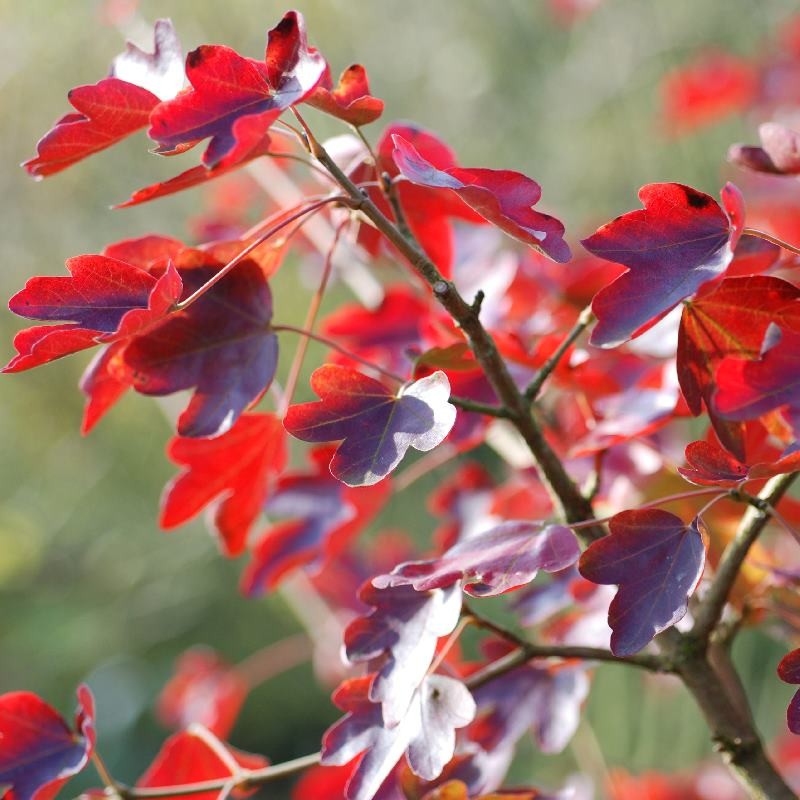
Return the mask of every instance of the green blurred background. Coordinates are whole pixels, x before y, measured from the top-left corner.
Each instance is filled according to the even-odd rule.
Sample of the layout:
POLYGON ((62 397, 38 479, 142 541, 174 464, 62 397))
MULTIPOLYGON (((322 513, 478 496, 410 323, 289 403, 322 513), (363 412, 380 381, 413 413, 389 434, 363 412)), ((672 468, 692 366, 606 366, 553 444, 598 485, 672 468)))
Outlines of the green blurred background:
MULTIPOLYGON (((72 709, 75 684, 87 679, 98 698, 101 749, 117 777, 132 782, 152 758, 165 734, 153 719, 152 704, 178 653, 195 642, 206 642, 234 661, 298 628, 279 595, 257 602, 243 600, 236 588, 240 564, 223 561, 200 521, 170 535, 158 532, 157 497, 173 471, 163 453, 170 427, 154 401, 127 396, 87 440, 78 435, 82 399, 75 385, 88 358, 79 356, 0 381, 0 691, 31 688, 65 711, 72 709)), ((659 132, 659 81, 670 68, 710 44, 753 56, 797 5, 791 0, 609 0, 571 29, 555 25, 544 0, 299 1, 312 39, 337 71, 356 60, 368 66, 374 93, 387 100, 387 118, 411 118, 441 133, 466 165, 514 167, 542 183, 546 204, 575 234, 636 205, 636 189, 648 181, 678 180, 716 194, 727 144, 752 138, 753 131, 735 118, 674 142, 659 132)), ((67 107, 66 90, 101 78, 122 43, 118 31, 103 22, 100 3, 71 0, 0 0, 0 240, 2 248, 0 295, 8 298, 33 274, 61 274, 65 257, 99 250, 108 242, 148 232, 187 237, 185 220, 198 212, 197 194, 188 193, 130 210, 108 211, 135 188, 176 173, 176 163, 147 155, 141 135, 39 184, 16 166, 32 154, 37 139, 67 107)), ((611 666, 599 670, 577 744, 557 759, 541 757, 525 744, 514 779, 556 783, 576 767, 682 770, 710 752, 704 727, 690 702, 668 682, 649 680, 611 666)), ((308 667, 301 667, 254 692, 231 738, 234 744, 282 760, 316 750, 322 730, 337 715, 308 667)), ((145 20, 172 16, 186 50, 205 42, 225 43, 250 56, 262 54, 266 32, 287 8, 273 0, 142 0, 139 11, 145 20)), ((768 737, 779 731, 790 690, 774 678, 781 647, 756 634, 743 637, 737 652, 763 730, 768 737)), ((435 473, 414 487, 411 501, 392 504, 375 527, 411 526, 424 538, 435 522, 417 510, 440 476, 435 473)), ((283 320, 298 318, 303 311, 292 263, 281 274, 275 291, 283 320)), ((19 321, 6 312, 0 318, 5 361, 19 321)), ((70 795, 96 779, 82 776, 67 789, 70 795)))

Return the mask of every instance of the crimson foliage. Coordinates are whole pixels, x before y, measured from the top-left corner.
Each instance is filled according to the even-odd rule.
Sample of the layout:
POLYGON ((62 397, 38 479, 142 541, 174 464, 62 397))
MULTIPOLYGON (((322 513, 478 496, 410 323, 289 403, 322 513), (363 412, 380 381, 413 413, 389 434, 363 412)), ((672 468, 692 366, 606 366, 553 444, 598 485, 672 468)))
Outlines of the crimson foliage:
MULTIPOLYGON (((411 123, 389 122, 372 147, 363 129, 385 111, 360 64, 345 69, 336 85, 323 54, 308 43, 303 17, 291 10, 268 33, 264 59, 248 58, 222 45, 203 45, 183 57, 171 22, 156 22, 152 54, 129 45, 102 81, 70 92, 73 109, 46 134, 25 169, 38 179, 56 173, 144 128, 161 155, 182 154, 207 141, 200 162, 167 181, 135 191, 123 207, 150 201, 271 159, 303 189, 305 200, 194 246, 157 234, 110 244, 103 252, 69 259, 67 277, 35 277, 9 302, 12 313, 41 323, 19 332, 6 372, 20 372, 88 348, 99 348, 80 385, 88 400, 82 430, 87 433, 129 388, 151 397, 191 391, 166 452, 180 470, 164 491, 159 524, 169 530, 206 511, 224 557, 250 556, 240 586, 250 598, 271 590, 288 576, 303 574, 306 599, 330 613, 307 620, 320 663, 343 641, 345 659, 332 700, 345 715, 322 736, 321 767, 313 756, 270 768, 266 757, 241 753, 223 742, 258 675, 251 662, 233 666, 210 650, 187 651, 159 701, 160 716, 175 732, 128 796, 225 797, 314 764, 295 789, 295 798, 544 799, 539 789, 500 789, 518 741, 527 730, 544 753, 562 750, 575 732, 597 660, 680 674, 696 696, 704 691, 692 673, 718 638, 760 619, 750 609, 758 604, 781 617, 773 594, 798 577, 778 561, 795 531, 796 506, 776 508, 800 466, 800 291, 795 247, 747 225, 743 192, 727 182, 720 200, 680 183, 654 183, 639 189, 642 208, 621 215, 581 241, 588 254, 573 256, 560 220, 535 208, 543 195, 537 181, 509 169, 463 168, 439 137, 411 123), (357 540, 393 496, 425 472, 452 462, 454 468, 431 497, 431 511, 442 520, 431 550, 421 552, 405 535, 385 534, 359 548, 357 540), (319 282, 303 329, 286 324, 269 284, 290 247, 318 266, 319 282), (321 301, 332 280, 358 286, 359 258, 380 278, 377 303, 349 302, 316 324, 321 301), (778 520, 761 550, 767 576, 744 603, 731 589, 751 546, 768 522, 778 520), (358 134, 329 152, 303 117, 309 107, 348 125, 358 134), (309 377, 316 402, 293 402, 310 337, 331 350, 309 377), (512 592, 518 632, 494 622, 473 603, 512 592), (335 233, 317 261, 298 233, 312 217, 323 217, 335 233), (462 657, 458 639, 469 624, 488 634, 476 663, 462 657), (732 502, 752 505, 720 560, 732 502), (502 464, 491 474, 478 462, 485 447, 494 448, 502 464), (300 442, 311 443, 308 468, 289 467, 300 442), (288 360, 278 334, 299 335, 301 344, 288 360), (706 438, 693 442, 688 416, 702 417, 706 438), (674 441, 686 446, 686 467, 673 463, 674 441), (679 515, 660 507, 683 500, 679 515), (305 181, 308 167, 324 188, 305 181)), ((0 782, 11 800, 47 800, 93 757, 109 794, 118 790, 95 750, 92 694, 81 686, 75 729, 35 694, 16 692, 0 696, 0 782)), ((666 106, 675 132, 759 99, 753 69, 718 54, 669 79, 666 106)), ((735 146, 729 157, 739 166, 780 176, 800 173, 799 134, 774 120, 759 127, 761 147, 735 146)), ((800 650, 781 661, 779 677, 800 684, 800 650)), ((755 734, 714 730, 715 738, 729 748, 755 734)), ((714 686, 703 710, 710 715, 729 689, 714 686)), ((800 734, 798 695, 788 708, 789 729, 800 734)), ((772 768, 765 758, 747 779, 767 782, 772 768)), ((585 797, 578 783, 557 797, 585 797)), ((782 620, 796 638, 796 616, 782 620)))

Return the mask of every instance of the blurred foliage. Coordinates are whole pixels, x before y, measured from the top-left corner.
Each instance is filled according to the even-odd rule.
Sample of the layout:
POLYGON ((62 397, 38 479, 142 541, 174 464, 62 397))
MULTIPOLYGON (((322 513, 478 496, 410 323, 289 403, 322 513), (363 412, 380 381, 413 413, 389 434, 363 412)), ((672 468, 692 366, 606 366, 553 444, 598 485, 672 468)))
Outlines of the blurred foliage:
MULTIPOLYGON (((87 679, 97 694, 102 751, 117 776, 132 781, 148 763, 164 735, 152 717, 152 703, 181 649, 205 641, 234 661, 297 628, 279 594, 260 602, 245 601, 237 592, 239 565, 222 560, 200 522, 167 536, 156 529, 157 497, 173 471, 162 452, 170 427, 154 401, 128 396, 86 441, 77 434, 82 402, 76 383, 86 360, 78 356, 30 373, 3 377, 0 412, 0 692, 22 687, 37 691, 63 709, 71 708, 75 683, 87 679)), ((648 181, 679 180, 716 194, 728 143, 753 137, 742 120, 733 118, 680 141, 666 139, 659 125, 659 82, 671 67, 711 44, 753 57, 797 4, 791 0, 609 0, 570 30, 555 25, 543 0, 404 1, 298 0, 313 40, 337 71, 356 60, 368 66, 374 92, 387 100, 387 118, 411 118, 436 130, 456 149, 462 164, 514 168, 533 176, 543 185, 545 204, 578 233, 634 205, 637 188, 648 181)), ((198 194, 189 193, 131 210, 108 211, 133 189, 175 173, 177 161, 153 159, 135 138, 38 185, 17 168, 52 121, 67 110, 66 90, 99 79, 122 44, 99 2, 0 0, 0 164, 2 266, 0 296, 9 297, 33 274, 61 274, 64 258, 148 231, 186 237, 185 219, 198 212, 198 194)), ((571 769, 598 774, 608 767, 682 769, 711 750, 700 717, 677 685, 612 667, 599 669, 585 721, 573 747, 560 759, 523 752, 512 778, 556 783, 571 769)), ((321 731, 336 715, 308 668, 302 667, 255 692, 231 738, 235 744, 281 760, 316 750, 321 731)), ((172 16, 186 50, 206 41, 225 43, 253 57, 263 52, 265 34, 286 8, 274 0, 141 0, 142 19, 172 16)), ((744 636, 737 651, 762 729, 769 738, 778 729, 790 690, 776 681, 773 670, 783 649, 760 633, 744 636)), ((425 495, 440 477, 433 473, 414 487, 411 499, 390 506, 378 526, 409 527, 424 539, 434 523, 422 509, 425 495)), ((282 271, 275 290, 281 320, 295 321, 304 310, 294 263, 282 271)), ((18 321, 4 313, 0 319, 6 359, 18 321)), ((324 120, 321 133, 336 133, 334 125, 324 120)))

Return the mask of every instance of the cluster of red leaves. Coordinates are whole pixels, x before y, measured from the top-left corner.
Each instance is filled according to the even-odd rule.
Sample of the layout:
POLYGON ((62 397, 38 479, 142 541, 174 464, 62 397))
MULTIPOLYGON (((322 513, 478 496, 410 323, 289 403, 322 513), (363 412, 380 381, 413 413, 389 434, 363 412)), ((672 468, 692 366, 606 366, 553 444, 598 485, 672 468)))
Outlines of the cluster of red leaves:
MULTIPOLYGON (((289 573, 303 568, 332 617, 342 621, 347 673, 332 698, 345 715, 323 736, 323 764, 298 786, 297 797, 461 799, 546 796, 530 789, 496 795, 521 736, 530 730, 540 750, 554 753, 569 743, 590 687, 590 667, 567 660, 535 659, 468 689, 473 671, 507 655, 507 647, 490 640, 478 666, 461 662, 455 644, 465 600, 517 593, 511 608, 543 644, 607 648, 616 656, 632 656, 680 620, 727 531, 722 513, 633 508, 639 499, 665 497, 681 478, 723 491, 798 469, 800 301, 794 262, 746 228, 744 196, 731 182, 722 187, 721 200, 679 183, 653 183, 639 190, 643 208, 622 214, 582 241, 588 255, 573 257, 562 222, 538 209, 541 187, 517 171, 458 167, 453 151, 433 133, 396 121, 382 131, 373 152, 356 139, 340 168, 362 192, 361 200, 331 195, 277 211, 235 239, 191 246, 159 235, 124 241, 66 262, 70 277, 34 277, 9 303, 14 314, 43 323, 19 332, 7 372, 21 371, 91 347, 102 346, 80 383, 88 400, 82 429, 87 433, 129 388, 150 396, 192 391, 166 452, 181 470, 164 491, 160 525, 169 530, 207 510, 224 555, 250 554, 240 587, 251 598, 272 589, 289 573), (407 228, 441 273, 432 290, 385 279, 378 306, 346 305, 320 322, 333 351, 310 377, 318 401, 293 404, 294 384, 277 387, 278 333, 294 329, 274 322, 270 279, 280 267, 294 228, 316 214, 374 258, 403 256, 357 211, 367 197, 400 230, 407 228), (547 444, 572 475, 595 482, 593 499, 613 511, 608 534, 582 551, 573 529, 552 521, 552 499, 515 438, 477 353, 435 298, 450 291, 450 281, 473 305, 519 389, 533 397, 547 444), (365 557, 354 542, 391 499, 389 476, 412 449, 448 460, 486 443, 502 457, 497 479, 473 461, 454 468, 430 500, 440 524, 433 553, 420 553, 407 543, 365 557), (708 439, 688 444, 685 467, 676 469, 666 438, 690 439, 684 418, 707 413, 708 439), (291 469, 288 435, 313 445, 309 467, 291 469), (587 303, 598 321, 587 344, 578 340, 589 319, 587 303), (513 240, 513 249, 498 245, 498 231, 513 240)), ((303 104, 357 127, 376 121, 383 110, 359 64, 346 69, 335 87, 328 64, 307 41, 302 16, 290 11, 269 34, 264 60, 247 58, 224 46, 202 45, 182 60, 171 24, 158 22, 152 55, 131 46, 113 64, 111 77, 69 95, 76 112, 59 120, 26 168, 39 178, 56 172, 148 125, 159 154, 177 155, 209 139, 200 164, 172 179, 137 191, 126 206, 195 186, 264 158, 319 156, 307 128, 301 136, 310 152, 275 143, 278 118, 303 104)), ((237 785, 265 766, 265 759, 236 752, 215 738, 228 736, 249 687, 241 674, 212 653, 187 652, 159 703, 162 719, 178 729, 137 786, 151 788, 215 780, 237 785)), ((20 693, 0 697, 0 783, 11 785, 12 800, 48 800, 63 781, 86 765, 94 743, 90 696, 83 689, 76 733, 36 696, 20 693)), ((676 86, 676 105, 696 121, 750 100, 753 90, 728 62, 711 104, 707 64, 676 86)), ((797 137, 773 126, 762 129, 762 149, 740 150, 737 161, 783 175, 797 172, 797 137)), ((800 683, 796 650, 780 666, 783 680, 800 683)), ((313 325, 334 257, 331 249, 309 323, 313 325)), ((791 730, 800 728, 797 697, 788 710, 791 730)), ((758 589, 770 601, 778 580, 758 589)))

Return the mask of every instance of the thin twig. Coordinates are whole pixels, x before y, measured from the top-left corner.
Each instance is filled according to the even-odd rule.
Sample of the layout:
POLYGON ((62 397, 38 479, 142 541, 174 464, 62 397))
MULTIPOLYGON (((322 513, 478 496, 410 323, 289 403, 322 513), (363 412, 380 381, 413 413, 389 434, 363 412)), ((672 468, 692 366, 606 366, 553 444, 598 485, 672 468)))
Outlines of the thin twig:
POLYGON ((339 196, 325 198, 312 204, 289 216, 261 235, 243 249, 207 281, 189 296, 175 305, 174 310, 181 311, 186 309, 207 292, 222 279, 251 252, 281 230, 301 218, 328 204, 345 202, 346 198, 339 196))
POLYGON ((530 402, 534 401, 540 392, 546 380, 559 364, 564 355, 595 318, 590 305, 581 311, 575 324, 553 353, 546 361, 534 378, 525 389, 524 396, 530 402))
MULTIPOLYGON (((717 568, 715 577, 695 615, 695 622, 690 634, 691 639, 699 643, 707 643, 709 637, 720 620, 731 589, 750 549, 766 525, 770 517, 770 508, 759 509, 750 504, 742 517, 737 533, 725 550, 717 568)), ((799 473, 791 473, 777 476, 769 480, 757 497, 772 507, 780 500, 799 473)))
MULTIPOLYGON (((231 784, 231 777, 229 777, 188 784, 149 788, 129 787, 117 784, 116 789, 122 800, 151 800, 157 798, 165 798, 223 790, 231 784)), ((314 753, 293 760, 256 770, 242 770, 233 787, 243 789, 254 788, 263 784, 290 776, 320 763, 321 753, 314 753)))
POLYGON ((348 350, 333 340, 321 335, 301 327, 285 324, 277 324, 270 326, 272 330, 278 332, 291 332, 325 345, 347 357, 364 365, 382 374, 388 378, 400 384, 404 384, 406 379, 348 350))

